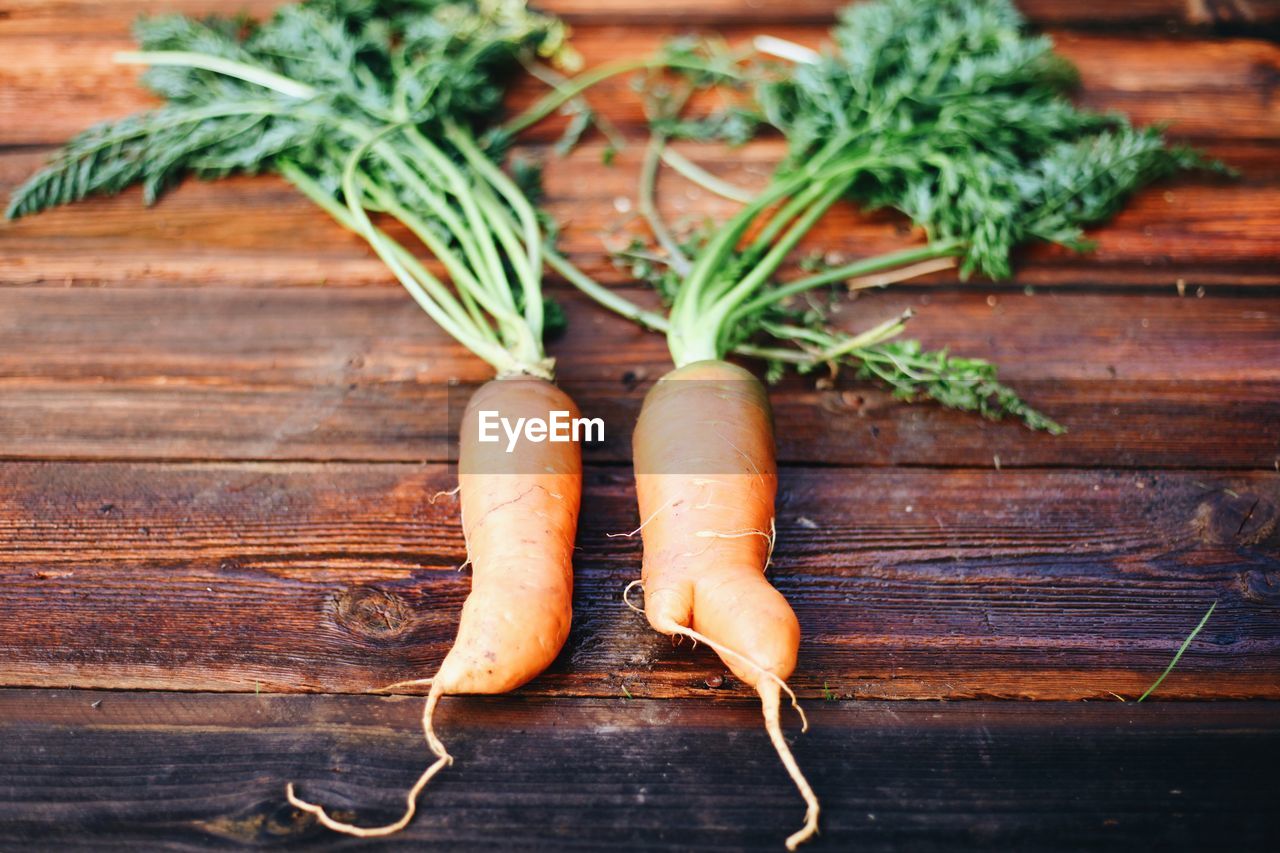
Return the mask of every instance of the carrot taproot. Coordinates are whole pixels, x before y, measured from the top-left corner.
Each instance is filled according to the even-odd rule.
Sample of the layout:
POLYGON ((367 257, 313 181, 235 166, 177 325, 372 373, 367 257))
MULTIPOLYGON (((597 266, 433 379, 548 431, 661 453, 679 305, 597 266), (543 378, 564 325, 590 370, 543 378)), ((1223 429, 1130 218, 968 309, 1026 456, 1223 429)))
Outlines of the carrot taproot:
POLYGON ((750 372, 721 360, 701 360, 667 373, 647 395, 632 439, 644 551, 642 573, 645 615, 653 628, 663 634, 688 637, 715 650, 732 673, 759 693, 767 734, 808 806, 803 827, 786 840, 790 850, 817 832, 819 802, 797 764, 781 732, 780 699, 783 690, 795 700, 786 682, 796 666, 801 627, 788 602, 764 577, 775 536, 774 513, 777 479, 771 411, 765 390, 750 372))
POLYGON ((290 804, 313 815, 328 829, 360 837, 382 837, 402 830, 415 815, 417 797, 430 779, 454 760, 434 731, 433 715, 442 696, 462 694, 497 694, 516 689, 538 675, 554 660, 567 639, 572 613, 572 557, 580 502, 582 467, 578 442, 522 443, 519 455, 508 454, 502 443, 480 443, 479 411, 498 411, 505 418, 547 418, 551 412, 564 411, 577 418, 578 408, 564 392, 548 381, 528 376, 491 380, 474 393, 463 416, 459 457, 459 492, 464 536, 472 572, 472 589, 463 606, 456 640, 432 679, 395 684, 388 688, 430 683, 422 717, 423 734, 435 758, 406 795, 406 810, 398 820, 380 827, 362 827, 333 819, 322 806, 298 798, 291 783, 286 791, 290 804))

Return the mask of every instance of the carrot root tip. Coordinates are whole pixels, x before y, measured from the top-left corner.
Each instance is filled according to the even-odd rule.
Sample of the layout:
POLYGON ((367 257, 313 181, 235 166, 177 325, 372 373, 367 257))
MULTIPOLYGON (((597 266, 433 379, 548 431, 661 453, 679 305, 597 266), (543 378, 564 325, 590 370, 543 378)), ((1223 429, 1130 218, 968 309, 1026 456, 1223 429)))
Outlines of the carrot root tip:
POLYGON ((333 819, 322 806, 303 800, 296 795, 293 783, 286 784, 286 798, 291 805, 314 816, 324 826, 333 831, 360 838, 383 837, 398 832, 408 825, 416 813, 417 799, 429 781, 441 770, 453 764, 454 760, 434 733, 432 720, 435 708, 444 691, 441 681, 429 678, 391 684, 384 689, 428 683, 432 685, 423 708, 422 727, 425 738, 431 751, 437 760, 425 769, 406 795, 406 808, 401 818, 393 823, 378 827, 360 827, 333 819))
POLYGON ((438 759, 424 771, 406 796, 406 809, 401 818, 393 823, 377 827, 361 827, 333 819, 326 811, 323 806, 303 800, 296 795, 293 783, 286 784, 286 797, 289 803, 300 810, 313 815, 324 826, 333 831, 356 837, 367 838, 388 836, 404 829, 415 815, 417 798, 430 779, 446 766, 452 763, 452 758, 446 754, 438 759))
POLYGON ((793 850, 817 833, 820 813, 820 806, 816 796, 803 773, 800 769, 782 733, 779 712, 779 695, 775 684, 766 681, 769 687, 757 689, 762 701, 762 712, 767 733, 786 770, 799 791, 807 806, 804 825, 787 839, 785 843, 788 850, 793 850))

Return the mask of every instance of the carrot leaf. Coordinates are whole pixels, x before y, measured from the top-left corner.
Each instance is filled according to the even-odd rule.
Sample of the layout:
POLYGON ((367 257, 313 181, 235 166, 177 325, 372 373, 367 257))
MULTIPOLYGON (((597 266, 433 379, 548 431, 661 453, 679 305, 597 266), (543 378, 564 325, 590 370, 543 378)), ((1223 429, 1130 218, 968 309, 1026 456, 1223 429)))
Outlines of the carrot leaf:
POLYGON ((544 337, 563 325, 563 316, 542 296, 541 281, 546 223, 533 206, 526 180, 515 181, 497 166, 510 136, 495 133, 482 145, 476 134, 496 125, 506 92, 505 77, 533 55, 573 60, 565 42, 566 30, 556 19, 529 11, 522 0, 305 0, 282 8, 262 24, 242 17, 196 19, 175 14, 145 19, 136 26, 141 52, 118 55, 119 62, 149 66, 142 80, 167 103, 155 110, 91 128, 75 138, 14 193, 6 213, 12 218, 139 184, 148 205, 187 175, 213 180, 233 173, 278 172, 342 224, 366 240, 425 311, 446 331, 502 372, 550 376, 552 363, 543 350, 544 337), (392 217, 435 257, 448 275, 443 280, 373 219, 392 217))

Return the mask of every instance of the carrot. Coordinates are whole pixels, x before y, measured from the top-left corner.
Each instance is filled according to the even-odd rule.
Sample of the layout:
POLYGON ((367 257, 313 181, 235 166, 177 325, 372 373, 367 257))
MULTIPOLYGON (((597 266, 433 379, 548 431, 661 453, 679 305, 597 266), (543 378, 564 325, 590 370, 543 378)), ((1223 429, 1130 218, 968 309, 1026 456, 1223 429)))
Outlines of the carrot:
MULTIPOLYGON (((1003 278, 1010 274, 1010 253, 1017 244, 1042 239, 1081 249, 1084 227, 1109 218, 1137 186, 1186 168, 1218 168, 1187 148, 1167 146, 1158 129, 1134 129, 1125 119, 1080 111, 1067 97, 1068 67, 1044 37, 1030 34, 1009 1, 936 3, 931 0, 883 0, 850 6, 832 33, 835 44, 821 53, 769 37, 756 46, 798 65, 795 71, 722 49, 718 41, 674 52, 667 67, 691 71, 688 87, 657 86, 648 102, 652 133, 641 169, 637 210, 650 224, 660 251, 625 249, 616 258, 658 287, 669 311, 647 310, 600 284, 554 251, 546 258, 569 282, 608 309, 665 335, 676 369, 657 384, 646 399, 633 441, 644 555, 645 613, 656 631, 708 643, 736 675, 759 692, 768 735, 808 805, 804 826, 786 841, 791 849, 815 833, 820 808, 781 735, 779 701, 795 665, 800 629, 789 606, 764 578, 774 539, 775 468, 772 430, 764 390, 751 375, 723 361, 731 353, 764 360, 770 376, 851 365, 859 378, 879 380, 903 400, 927 398, 994 419, 1015 416, 1032 428, 1060 434, 1064 428, 1029 406, 998 380, 995 365, 891 339, 903 332, 910 310, 853 334, 830 324, 821 290, 835 283, 865 289, 951 268, 1003 278), (754 92, 754 112, 788 139, 788 155, 759 194, 747 193, 664 151, 670 133, 736 137, 743 132, 741 101, 709 121, 682 119, 690 95, 717 80, 754 92), (845 198, 902 211, 928 238, 927 244, 784 278, 778 274, 825 212, 845 198), (662 163, 743 206, 729 219, 680 240, 663 221, 654 195, 662 163)), ((566 83, 511 123, 517 128, 540 118, 610 74, 656 65, 632 62, 600 67, 566 83)))
POLYGON ((581 457, 575 435, 528 438, 513 455, 511 442, 482 443, 478 414, 489 409, 511 422, 578 415, 572 401, 552 384, 554 361, 545 353, 544 336, 557 319, 541 292, 545 233, 528 193, 494 162, 503 146, 488 146, 477 137, 504 99, 498 72, 532 53, 572 64, 564 26, 515 2, 492 5, 445 1, 428 10, 395 3, 371 10, 303 0, 256 27, 241 21, 168 17, 139 23, 143 52, 118 55, 119 62, 163 67, 165 107, 94 128, 77 137, 15 193, 6 214, 13 218, 141 182, 150 201, 185 173, 215 178, 236 171, 275 171, 350 231, 364 239, 433 322, 494 369, 497 378, 476 392, 464 416, 459 465, 462 517, 474 586, 463 607, 458 635, 435 677, 391 686, 430 683, 421 724, 434 760, 410 789, 403 817, 389 825, 365 828, 336 820, 286 786, 287 800, 331 829, 363 838, 390 835, 409 824, 423 786, 453 760, 433 730, 433 714, 445 694, 507 692, 531 680, 555 658, 567 638, 571 618, 572 552, 581 492, 581 457), (372 218, 393 219, 439 262, 434 270, 372 218))
POLYGON ((549 665, 562 648, 569 630, 573 581, 571 566, 581 494, 582 466, 578 442, 522 443, 519 460, 514 467, 502 444, 478 443, 477 413, 484 409, 498 410, 507 418, 546 418, 551 411, 567 411, 577 418, 578 408, 565 393, 549 382, 533 378, 491 381, 473 395, 463 419, 459 465, 463 527, 473 571, 473 590, 464 604, 458 637, 432 685, 445 693, 497 693, 510 691, 526 683, 549 665))
POLYGON ((432 719, 439 700, 445 695, 503 693, 520 687, 543 671, 556 658, 568 635, 571 619, 572 559, 581 488, 581 454, 577 442, 525 443, 515 461, 501 443, 479 443, 478 413, 483 410, 499 411, 505 418, 547 418, 552 411, 578 412, 571 399, 554 385, 542 379, 526 377, 491 380, 472 396, 463 418, 459 460, 459 491, 465 540, 472 569, 472 589, 463 606, 457 638, 433 679, 389 686, 431 683, 422 718, 424 735, 435 760, 408 791, 403 817, 385 826, 365 828, 332 819, 322 807, 297 798, 291 783, 286 792, 290 804, 312 814, 329 829, 360 837, 380 837, 403 830, 415 814, 417 797, 430 779, 453 760, 433 730, 432 719))
POLYGON ((642 577, 646 617, 654 629, 670 636, 685 636, 712 647, 735 675, 760 695, 766 731, 807 805, 804 826, 786 840, 791 850, 816 832, 820 803, 796 763, 782 734, 779 713, 781 691, 795 698, 785 683, 795 668, 800 638, 799 624, 788 602, 764 577, 774 540, 774 503, 777 481, 771 413, 764 387, 746 370, 717 359, 695 361, 664 376, 647 395, 632 439, 644 551, 642 577))

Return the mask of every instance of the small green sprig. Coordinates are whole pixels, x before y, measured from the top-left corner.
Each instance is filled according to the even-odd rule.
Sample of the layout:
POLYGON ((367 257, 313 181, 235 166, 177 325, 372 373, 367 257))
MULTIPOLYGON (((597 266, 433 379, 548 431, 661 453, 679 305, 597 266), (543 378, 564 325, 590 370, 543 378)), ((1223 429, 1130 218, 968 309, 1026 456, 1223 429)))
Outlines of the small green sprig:
MULTIPOLYGON (((1055 435, 1065 433, 1067 429, 1027 404, 1014 389, 998 381, 998 368, 985 360, 953 356, 946 350, 926 351, 916 340, 888 340, 850 348, 849 343, 853 336, 833 330, 829 326, 831 303, 841 297, 835 286, 828 294, 807 293, 801 306, 775 302, 761 314, 734 350, 763 359, 768 380, 775 383, 791 370, 806 373, 822 368, 852 367, 855 377, 887 386, 899 400, 912 402, 928 399, 950 408, 977 413, 990 420, 1015 419, 1034 430, 1043 430, 1055 435), (770 343, 754 349, 748 341, 763 335, 770 343)), ((612 253, 614 265, 655 289, 667 307, 674 301, 683 280, 669 258, 657 253, 637 237, 625 247, 612 253)), ((685 254, 695 254, 707 241, 712 225, 691 231, 679 244, 685 254)), ((888 338, 901 333, 906 317, 882 326, 873 338, 888 338)), ((819 274, 829 267, 810 262, 810 274, 819 274)))
POLYGON ((1009 417, 1022 420, 1028 427, 1058 435, 1067 432, 1064 427, 1027 405, 1014 390, 997 380, 998 368, 985 360, 952 356, 946 350, 924 351, 917 340, 887 342, 859 350, 857 373, 860 378, 877 380, 887 385, 899 399, 910 401, 927 398, 950 408, 977 413, 993 421, 1009 417))

